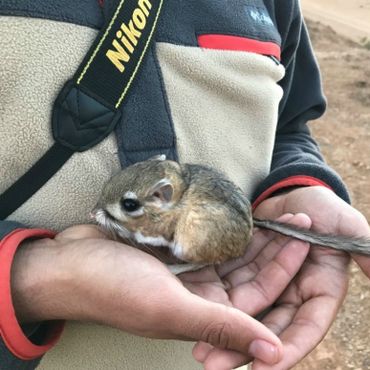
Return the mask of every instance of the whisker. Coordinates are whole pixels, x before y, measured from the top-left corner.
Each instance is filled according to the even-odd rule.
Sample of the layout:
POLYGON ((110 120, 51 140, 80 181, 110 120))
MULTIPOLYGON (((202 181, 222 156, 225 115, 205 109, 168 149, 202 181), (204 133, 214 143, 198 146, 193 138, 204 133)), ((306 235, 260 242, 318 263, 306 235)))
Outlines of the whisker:
MULTIPOLYGON (((95 218, 98 224, 100 224, 103 228, 107 230, 110 235, 111 235, 113 240, 119 241, 120 240, 125 242, 129 245, 133 247, 143 251, 151 255, 160 260, 166 259, 166 254, 162 252, 155 247, 151 247, 143 243, 139 243, 133 236, 133 234, 119 223, 103 210, 98 210, 95 215, 95 218)), ((166 247, 165 245, 162 247, 166 247)))

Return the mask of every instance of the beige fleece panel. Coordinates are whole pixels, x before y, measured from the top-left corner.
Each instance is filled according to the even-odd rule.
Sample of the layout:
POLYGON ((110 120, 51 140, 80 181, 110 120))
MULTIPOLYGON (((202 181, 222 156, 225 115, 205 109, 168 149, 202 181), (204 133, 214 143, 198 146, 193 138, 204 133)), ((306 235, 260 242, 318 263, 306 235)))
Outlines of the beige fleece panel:
POLYGON ((81 325, 77 323, 69 323, 66 332, 54 350, 48 353, 37 369, 42 370, 147 370, 188 370, 203 369, 200 365, 193 360, 191 354, 193 343, 189 342, 156 340, 127 335, 123 335, 120 331, 112 329, 108 330, 94 325, 81 325))
MULTIPOLYGON (((0 136, 3 142, 0 147, 1 169, 0 193, 2 192, 31 167, 38 158, 42 156, 53 143, 51 131, 51 109, 57 94, 67 80, 71 78, 96 36, 96 31, 89 28, 66 23, 35 19, 28 19, 16 17, 1 17, 0 28, 1 35, 0 46, 1 59, 0 68, 0 136)), ((44 227, 59 230, 76 223, 86 222, 89 212, 92 208, 104 183, 112 173, 120 168, 116 154, 117 150, 114 134, 112 136, 88 152, 75 154, 51 180, 9 218, 34 227, 44 227)))
MULTIPOLYGON (((29 168, 52 144, 50 125, 51 108, 56 95, 66 80, 72 77, 79 64, 96 36, 96 30, 61 22, 13 17, 0 17, 0 122, 0 136, 2 142, 0 148, 0 193, 4 190, 29 168)), ((106 327, 75 323, 69 323, 58 345, 45 356, 39 368, 47 370, 126 369, 138 370, 142 369, 187 370, 200 368, 191 357, 192 344, 173 341, 154 341, 136 337, 106 327)), ((9 218, 36 227, 44 227, 59 230, 69 225, 87 221, 88 214, 94 204, 103 184, 111 174, 119 169, 115 139, 113 135, 92 149, 84 153, 75 154, 55 176, 30 200, 9 218)))
POLYGON ((182 162, 208 164, 224 172, 250 196, 258 183, 269 173, 274 142, 279 102, 282 96, 282 89, 277 83, 284 75, 284 68, 265 56, 247 52, 204 49, 161 43, 157 45, 157 53, 163 75, 177 138, 179 156, 182 162))

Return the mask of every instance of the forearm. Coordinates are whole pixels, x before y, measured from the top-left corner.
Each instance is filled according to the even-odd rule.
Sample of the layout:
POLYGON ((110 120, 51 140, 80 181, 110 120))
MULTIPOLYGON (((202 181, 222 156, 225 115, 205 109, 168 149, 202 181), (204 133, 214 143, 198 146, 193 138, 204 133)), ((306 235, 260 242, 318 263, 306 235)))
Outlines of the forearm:
MULTIPOLYGON (((30 295, 21 296, 18 291, 19 285, 14 291, 12 281, 17 269, 17 276, 20 270, 20 265, 14 270, 17 264, 18 256, 17 252, 21 250, 24 242, 30 238, 36 238, 40 239, 47 238, 52 238, 54 234, 50 231, 38 229, 25 229, 19 224, 11 222, 0 222, 2 235, 2 239, 0 243, 0 293, 1 297, 0 312, 0 330, 1 336, 6 346, 11 353, 4 353, 3 356, 9 358, 9 362, 14 356, 24 360, 29 360, 40 357, 56 342, 62 330, 63 325, 61 322, 42 325, 36 324, 32 326, 32 332, 29 332, 30 327, 18 321, 17 317, 22 317, 22 321, 35 322, 36 318, 25 318, 29 313, 19 312, 17 306, 21 303, 21 311, 28 307, 30 299, 30 295), (17 305, 12 305, 15 297, 17 305)), ((46 279, 46 276, 39 271, 45 271, 45 265, 40 269, 40 264, 36 266, 35 262, 43 262, 34 258, 32 264, 25 263, 24 273, 27 271, 27 277, 31 282, 35 281, 37 274, 46 279), (31 268, 36 267, 33 271, 31 268)), ((35 309, 35 311, 39 309, 38 305, 35 309)))
POLYGON ((11 294, 16 315, 20 323, 35 322, 53 319, 52 307, 57 305, 54 298, 57 297, 62 278, 62 274, 58 270, 54 268, 56 259, 56 243, 50 238, 33 241, 25 241, 16 253, 13 262, 11 274, 11 294))

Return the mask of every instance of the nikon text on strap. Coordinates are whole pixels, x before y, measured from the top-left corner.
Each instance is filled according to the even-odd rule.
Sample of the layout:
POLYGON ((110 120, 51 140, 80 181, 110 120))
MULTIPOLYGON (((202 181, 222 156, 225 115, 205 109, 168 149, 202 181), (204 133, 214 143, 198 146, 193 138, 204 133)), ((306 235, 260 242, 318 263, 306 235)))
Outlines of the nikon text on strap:
POLYGON ((149 46, 161 11, 163 0, 120 0, 112 18, 103 28, 80 66, 73 79, 67 82, 54 103, 52 118, 52 130, 55 143, 31 168, 0 196, 0 219, 5 219, 33 195, 52 177, 75 152, 82 152, 92 147, 101 141, 112 132, 121 115, 118 109, 122 103, 138 71, 145 54, 149 46))

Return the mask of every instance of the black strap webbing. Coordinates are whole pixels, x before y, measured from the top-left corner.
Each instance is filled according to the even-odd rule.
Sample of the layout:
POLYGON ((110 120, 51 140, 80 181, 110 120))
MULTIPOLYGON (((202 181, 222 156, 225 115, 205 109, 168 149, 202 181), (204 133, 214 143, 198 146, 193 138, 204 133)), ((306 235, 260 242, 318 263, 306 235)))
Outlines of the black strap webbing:
POLYGON ((112 17, 102 29, 76 73, 73 79, 67 82, 54 103, 52 118, 52 130, 55 143, 32 167, 0 196, 0 219, 5 219, 33 195, 53 176, 76 151, 85 151, 103 140, 114 128, 121 116, 119 109, 123 102, 136 76, 142 61, 151 41, 161 11, 163 0, 120 0, 112 17))
POLYGON ((73 151, 70 149, 57 143, 55 143, 26 173, 0 196, 0 201, 1 207, 0 211, 2 216, 10 214, 16 209, 22 205, 25 201, 29 199, 30 194, 33 194, 44 185, 46 181, 52 177, 72 155, 73 151), (44 175, 39 176, 40 172, 44 175))

